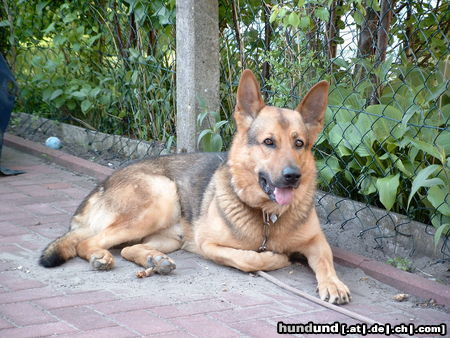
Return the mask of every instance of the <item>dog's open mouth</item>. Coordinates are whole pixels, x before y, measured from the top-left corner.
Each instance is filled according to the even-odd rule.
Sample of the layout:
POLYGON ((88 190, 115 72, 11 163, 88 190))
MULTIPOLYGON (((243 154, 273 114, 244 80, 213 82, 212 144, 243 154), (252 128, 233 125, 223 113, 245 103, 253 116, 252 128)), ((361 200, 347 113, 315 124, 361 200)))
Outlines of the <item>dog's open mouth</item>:
POLYGON ((291 203, 293 199, 294 193, 294 187, 278 187, 273 184, 264 173, 259 173, 259 183, 262 189, 269 197, 273 201, 281 205, 286 205, 291 203))

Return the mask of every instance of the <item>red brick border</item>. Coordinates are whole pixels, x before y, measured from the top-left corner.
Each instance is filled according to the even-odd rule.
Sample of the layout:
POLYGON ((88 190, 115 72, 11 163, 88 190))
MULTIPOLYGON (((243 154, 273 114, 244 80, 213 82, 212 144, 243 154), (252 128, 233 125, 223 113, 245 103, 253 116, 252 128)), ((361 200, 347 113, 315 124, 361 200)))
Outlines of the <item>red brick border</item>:
POLYGON ((438 303, 450 307, 450 287, 404 271, 394 268, 394 267, 345 250, 337 247, 332 247, 335 262, 339 264, 355 268, 360 268, 368 275, 384 283, 392 286, 398 289, 421 298, 429 299, 433 299, 438 303))
MULTIPOLYGON (((392 286, 398 289, 416 296, 427 299, 434 299, 437 303, 450 307, 450 287, 444 285, 407 272, 402 271, 386 264, 352 253, 340 248, 333 247, 334 258, 336 263, 355 268, 360 268, 368 275, 382 282, 392 286)), ((112 169, 65 153, 61 151, 51 149, 37 143, 7 133, 4 136, 4 145, 38 156, 44 156, 55 163, 74 171, 82 173, 96 178, 102 180, 109 176, 113 171, 112 169)))

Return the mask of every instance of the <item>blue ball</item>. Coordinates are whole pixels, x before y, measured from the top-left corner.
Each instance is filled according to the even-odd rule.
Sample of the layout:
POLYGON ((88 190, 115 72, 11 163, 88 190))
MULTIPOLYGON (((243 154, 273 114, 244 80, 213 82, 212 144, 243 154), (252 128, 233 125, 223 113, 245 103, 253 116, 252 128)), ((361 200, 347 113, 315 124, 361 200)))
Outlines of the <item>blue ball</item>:
POLYGON ((45 145, 48 147, 52 149, 57 149, 61 148, 61 140, 57 137, 50 137, 46 140, 45 145))

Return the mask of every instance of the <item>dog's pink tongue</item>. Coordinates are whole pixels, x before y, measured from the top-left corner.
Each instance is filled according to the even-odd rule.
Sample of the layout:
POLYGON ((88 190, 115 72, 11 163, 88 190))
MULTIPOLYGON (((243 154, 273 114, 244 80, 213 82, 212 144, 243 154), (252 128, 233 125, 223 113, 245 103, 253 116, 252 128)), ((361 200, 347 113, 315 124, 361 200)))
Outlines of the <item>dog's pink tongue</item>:
POLYGON ((289 188, 275 188, 274 192, 275 196, 276 202, 281 205, 289 204, 292 202, 293 196, 293 189, 289 188))

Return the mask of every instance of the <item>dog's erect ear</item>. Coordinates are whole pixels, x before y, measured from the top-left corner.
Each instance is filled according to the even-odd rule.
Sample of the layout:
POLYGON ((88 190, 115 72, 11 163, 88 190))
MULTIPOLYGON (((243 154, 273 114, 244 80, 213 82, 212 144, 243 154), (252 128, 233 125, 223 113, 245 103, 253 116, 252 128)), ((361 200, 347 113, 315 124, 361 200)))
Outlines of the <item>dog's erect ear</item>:
POLYGON ((328 95, 329 83, 326 81, 321 81, 315 85, 311 88, 298 106, 295 110, 299 112, 302 116, 304 122, 309 132, 311 145, 315 142, 317 135, 322 128, 326 109, 328 104, 328 95))
POLYGON ((248 128, 253 120, 261 109, 265 106, 265 104, 261 95, 259 85, 254 75, 251 70, 247 69, 243 71, 239 84, 237 92, 236 105, 234 116, 238 128, 246 127, 248 128))

